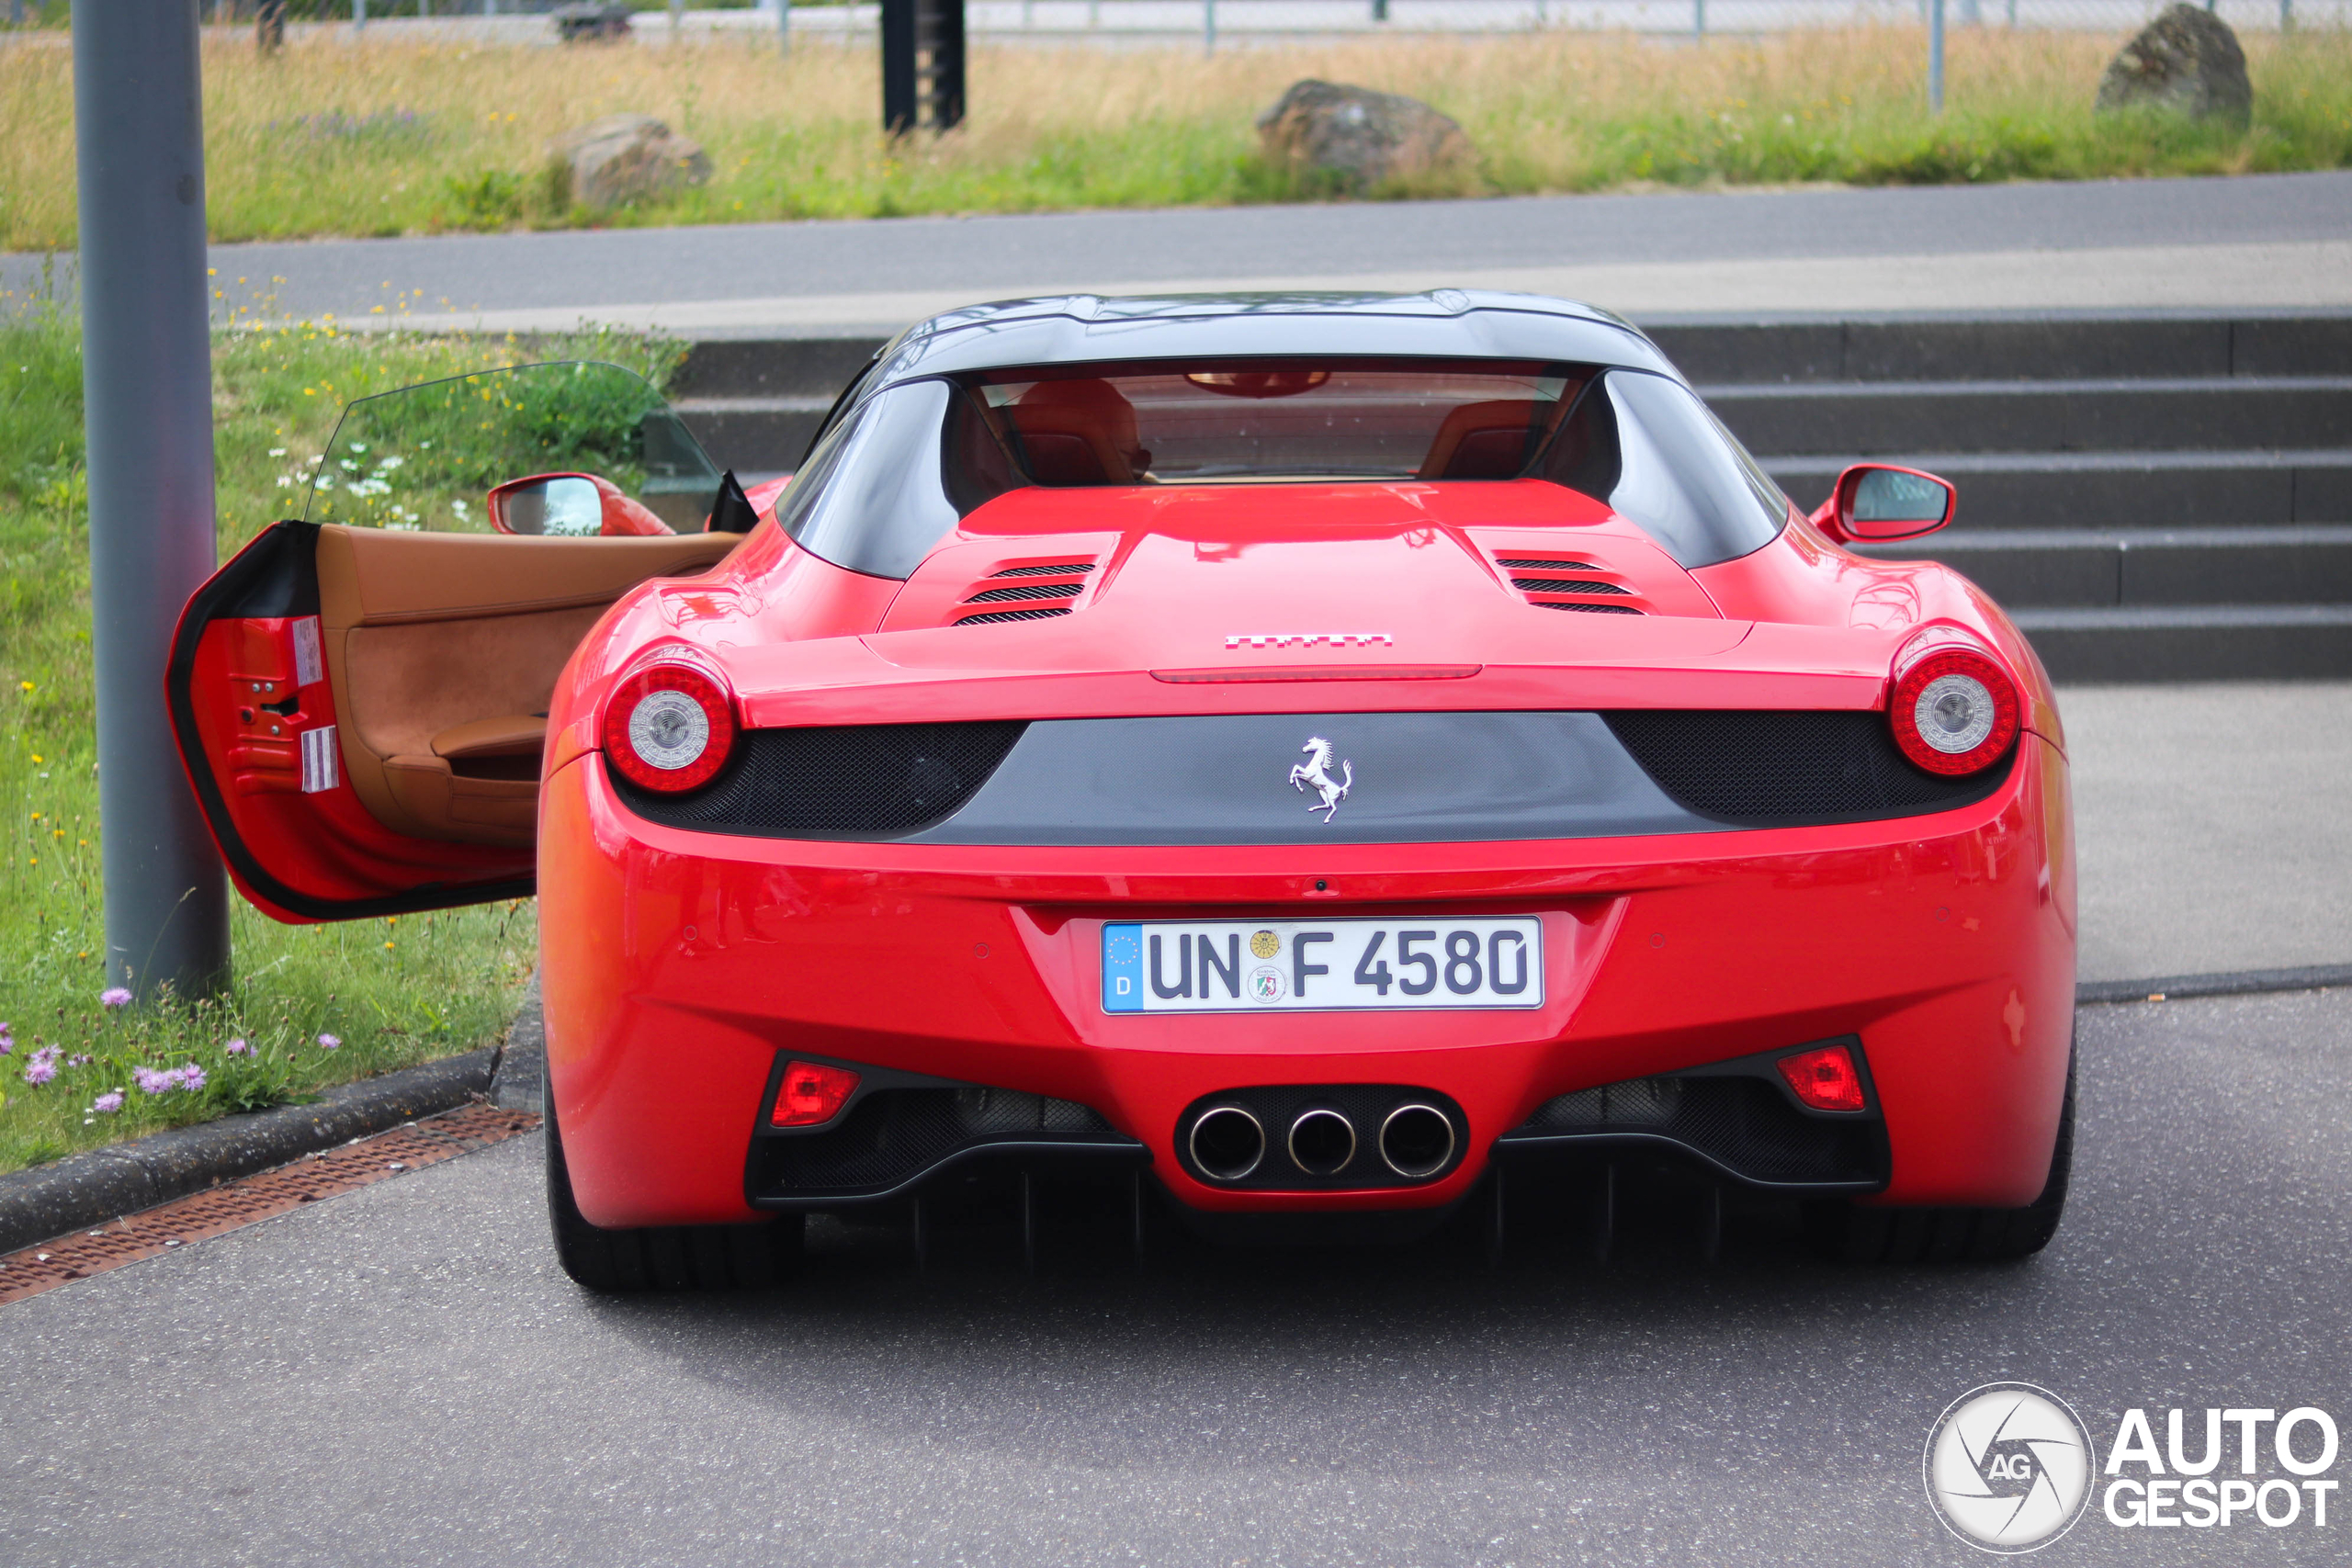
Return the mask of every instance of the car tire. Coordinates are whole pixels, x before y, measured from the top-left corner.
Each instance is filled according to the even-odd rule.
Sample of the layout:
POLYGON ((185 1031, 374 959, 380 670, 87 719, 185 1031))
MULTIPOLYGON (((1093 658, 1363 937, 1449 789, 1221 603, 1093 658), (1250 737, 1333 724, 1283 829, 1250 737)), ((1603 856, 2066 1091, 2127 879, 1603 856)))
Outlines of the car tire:
POLYGON ((727 1225, 612 1228, 597 1227, 582 1218, 574 1201, 551 1094, 545 1117, 546 1179, 552 1235, 560 1265, 575 1282, 595 1292, 613 1293, 758 1289, 780 1283, 797 1271, 803 1240, 804 1216, 787 1213, 772 1221, 727 1225))
POLYGON ((1813 1205, 1805 1213, 1808 1235, 1819 1251, 1838 1261, 1864 1264, 2011 1261, 2039 1252, 2052 1240, 2062 1218, 2070 1184, 2075 1114, 2075 1059, 2072 1049, 2051 1168, 2042 1192, 2032 1203, 2018 1209, 1873 1207, 1839 1201, 1813 1205))

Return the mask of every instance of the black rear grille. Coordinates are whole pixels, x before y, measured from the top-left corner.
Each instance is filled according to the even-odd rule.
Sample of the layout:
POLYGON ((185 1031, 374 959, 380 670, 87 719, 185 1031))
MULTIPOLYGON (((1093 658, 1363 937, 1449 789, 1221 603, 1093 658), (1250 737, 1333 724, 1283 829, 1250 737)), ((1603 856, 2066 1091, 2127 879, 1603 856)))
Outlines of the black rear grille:
POLYGON ((897 1089, 872 1091, 856 1103, 837 1127, 805 1134, 757 1137, 752 1149, 751 1180, 755 1197, 777 1199, 868 1194, 898 1187, 953 1156, 993 1144, 1101 1145, 1126 1144, 1100 1114, 1081 1104, 1027 1093, 977 1087, 897 1089))
POLYGON ((981 604, 1014 601, 1063 599, 1073 598, 1080 592, 1083 585, 1078 582, 1042 584, 1024 584, 991 589, 976 594, 965 602, 968 604, 981 604))
POLYGON ((1553 571, 1589 571, 1601 570, 1591 563, 1578 560, 1530 558, 1497 558, 1498 566, 1512 570, 1532 570, 1553 571))
POLYGON ((1873 1186, 1883 1181, 1881 1125, 1875 1118, 1827 1119, 1804 1115, 1768 1082, 1745 1075, 1657 1077, 1584 1090, 1550 1100, 1501 1143, 1506 1152, 1515 1144, 1586 1140, 1661 1140, 1698 1153, 1735 1175, 1762 1185, 1873 1186))
POLYGON ((960 616, 953 624, 959 626, 1047 619, 1069 615, 1072 612, 1067 605, 990 612, 960 616))
POLYGON ((1950 809, 1986 797, 2007 777, 2009 763, 1997 763, 1979 773, 1957 778, 1928 774, 1907 762, 1897 750, 1884 714, 1873 711, 1713 711, 1623 710, 1603 715, 1612 732, 1657 784, 1679 805, 1700 815, 1748 827, 1860 820, 1950 809))
POLYGON ((991 580, 1000 579, 1054 576, 1090 573, 1095 569, 1091 561, 1060 565, 1037 565, 1010 568, 990 574, 991 580))
POLYGON ((1027 726, 1020 721, 762 728, 742 732, 735 755, 711 785, 684 797, 643 791, 609 768, 608 776, 625 804, 649 820, 678 828, 774 837, 874 837, 912 832, 937 823, 960 808, 1000 766, 1027 726))
POLYGON ((1586 580, 1545 578, 1513 578, 1514 586, 1524 592, 1533 593, 1561 593, 1630 596, 1631 590, 1603 581, 1586 580))
POLYGON ((1619 615, 1641 615, 1645 613, 1633 606, 1592 603, 1577 602, 1530 601, 1536 607, 1576 612, 1619 615))

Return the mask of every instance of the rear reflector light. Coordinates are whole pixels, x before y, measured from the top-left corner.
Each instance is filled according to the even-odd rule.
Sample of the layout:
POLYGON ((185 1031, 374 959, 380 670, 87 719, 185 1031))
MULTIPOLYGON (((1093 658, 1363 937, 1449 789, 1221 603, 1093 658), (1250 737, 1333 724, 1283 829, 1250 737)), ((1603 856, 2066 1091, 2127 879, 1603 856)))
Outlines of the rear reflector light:
POLYGON ((2017 734, 2021 717, 2017 686, 1992 658, 1971 648, 1946 646, 1899 668, 1888 716, 1898 747, 1910 762, 1931 773, 1951 776, 1978 772, 2006 754, 2017 734))
POLYGON ((787 1066, 771 1113, 771 1124, 777 1127, 816 1126, 832 1119, 854 1092, 861 1078, 857 1073, 846 1069, 794 1060, 787 1066))
POLYGON ((1827 1046, 1781 1057, 1776 1065, 1796 1096, 1805 1105, 1817 1111, 1856 1112, 1866 1110, 1866 1100, 1858 1067, 1845 1046, 1827 1046))
POLYGON ((674 794, 696 788, 716 775, 732 750, 737 731, 731 701, 718 681, 695 665, 680 660, 664 660, 642 670, 622 682, 607 704, 603 729, 603 749, 615 766, 632 783, 646 789, 674 794))

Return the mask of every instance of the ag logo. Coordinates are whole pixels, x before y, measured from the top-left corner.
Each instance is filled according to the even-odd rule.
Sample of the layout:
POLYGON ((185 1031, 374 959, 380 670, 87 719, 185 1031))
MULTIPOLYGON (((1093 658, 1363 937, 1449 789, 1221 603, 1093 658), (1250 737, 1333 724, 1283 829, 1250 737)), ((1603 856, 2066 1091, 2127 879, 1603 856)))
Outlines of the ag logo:
POLYGON ((2026 1383, 2000 1382, 1972 1390, 1947 1408, 1930 1431, 1924 1458, 1924 1479, 1929 1501, 1945 1525, 1962 1540, 1983 1550, 2004 1554, 2028 1553, 2052 1542, 2072 1527, 2088 1500, 2095 1462, 2087 1433, 2069 1406, 2047 1391, 2026 1383))

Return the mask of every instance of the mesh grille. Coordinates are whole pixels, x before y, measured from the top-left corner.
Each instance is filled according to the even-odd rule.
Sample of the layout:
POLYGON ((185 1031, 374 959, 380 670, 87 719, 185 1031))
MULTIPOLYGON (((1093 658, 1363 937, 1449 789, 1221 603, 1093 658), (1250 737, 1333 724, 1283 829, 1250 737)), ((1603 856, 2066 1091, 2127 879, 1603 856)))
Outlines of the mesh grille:
POLYGON ((973 1087, 876 1090, 858 1102, 839 1128, 809 1135, 757 1139, 754 1182, 762 1194, 774 1197, 888 1190, 964 1149, 1002 1140, 1096 1142, 1088 1135, 1110 1133, 1108 1122, 1084 1105, 1016 1091, 973 1087))
POLYGON ((743 731, 736 755, 708 788, 682 797, 639 790, 613 769, 607 774, 624 803, 647 819, 679 828, 776 837, 883 837, 921 830, 958 810, 999 766, 1026 727, 1023 722, 974 722, 758 729, 743 731))
POLYGON ((990 574, 991 580, 1000 579, 1035 577, 1089 573, 1094 570, 1094 564, 1090 561, 1062 565, 1041 565, 1009 568, 990 574))
POLYGON ((1577 560, 1532 558, 1497 558, 1498 565, 1506 569, 1558 571, 1587 571, 1601 570, 1591 563, 1577 560))
POLYGON ((1619 615, 1641 615, 1645 613, 1632 606, 1577 602, 1529 601, 1536 607, 1576 612, 1619 615))
POLYGON ((1671 1139, 1713 1158, 1742 1176, 1767 1182, 1857 1182, 1880 1180, 1874 1124, 1860 1121, 1829 1121, 1804 1116, 1770 1085, 1750 1077, 1653 1078, 1582 1091, 1546 1101, 1520 1131, 1530 1135, 1645 1134, 1671 1139))
POLYGON ((1025 584, 991 589, 974 595, 965 603, 979 604, 1017 601, 1074 598, 1084 585, 1076 582, 1044 584, 1025 584))
POLYGON ((1513 578, 1514 586, 1527 592, 1559 593, 1630 596, 1632 591, 1617 585, 1599 581, 1549 578, 1513 578))
POLYGON ((1982 799, 1996 789, 2008 771, 2002 764, 1961 779, 1929 775, 1905 762, 1895 747, 1884 716, 1876 712, 1698 711, 1618 711, 1604 716, 1615 736, 1664 791, 1688 810, 1748 826, 1824 819, 1853 820, 1946 809, 1982 799))
POLYGON ((999 611, 962 616, 953 623, 957 626, 969 626, 1046 619, 1065 615, 1072 613, 1067 605, 1008 611, 999 611))

